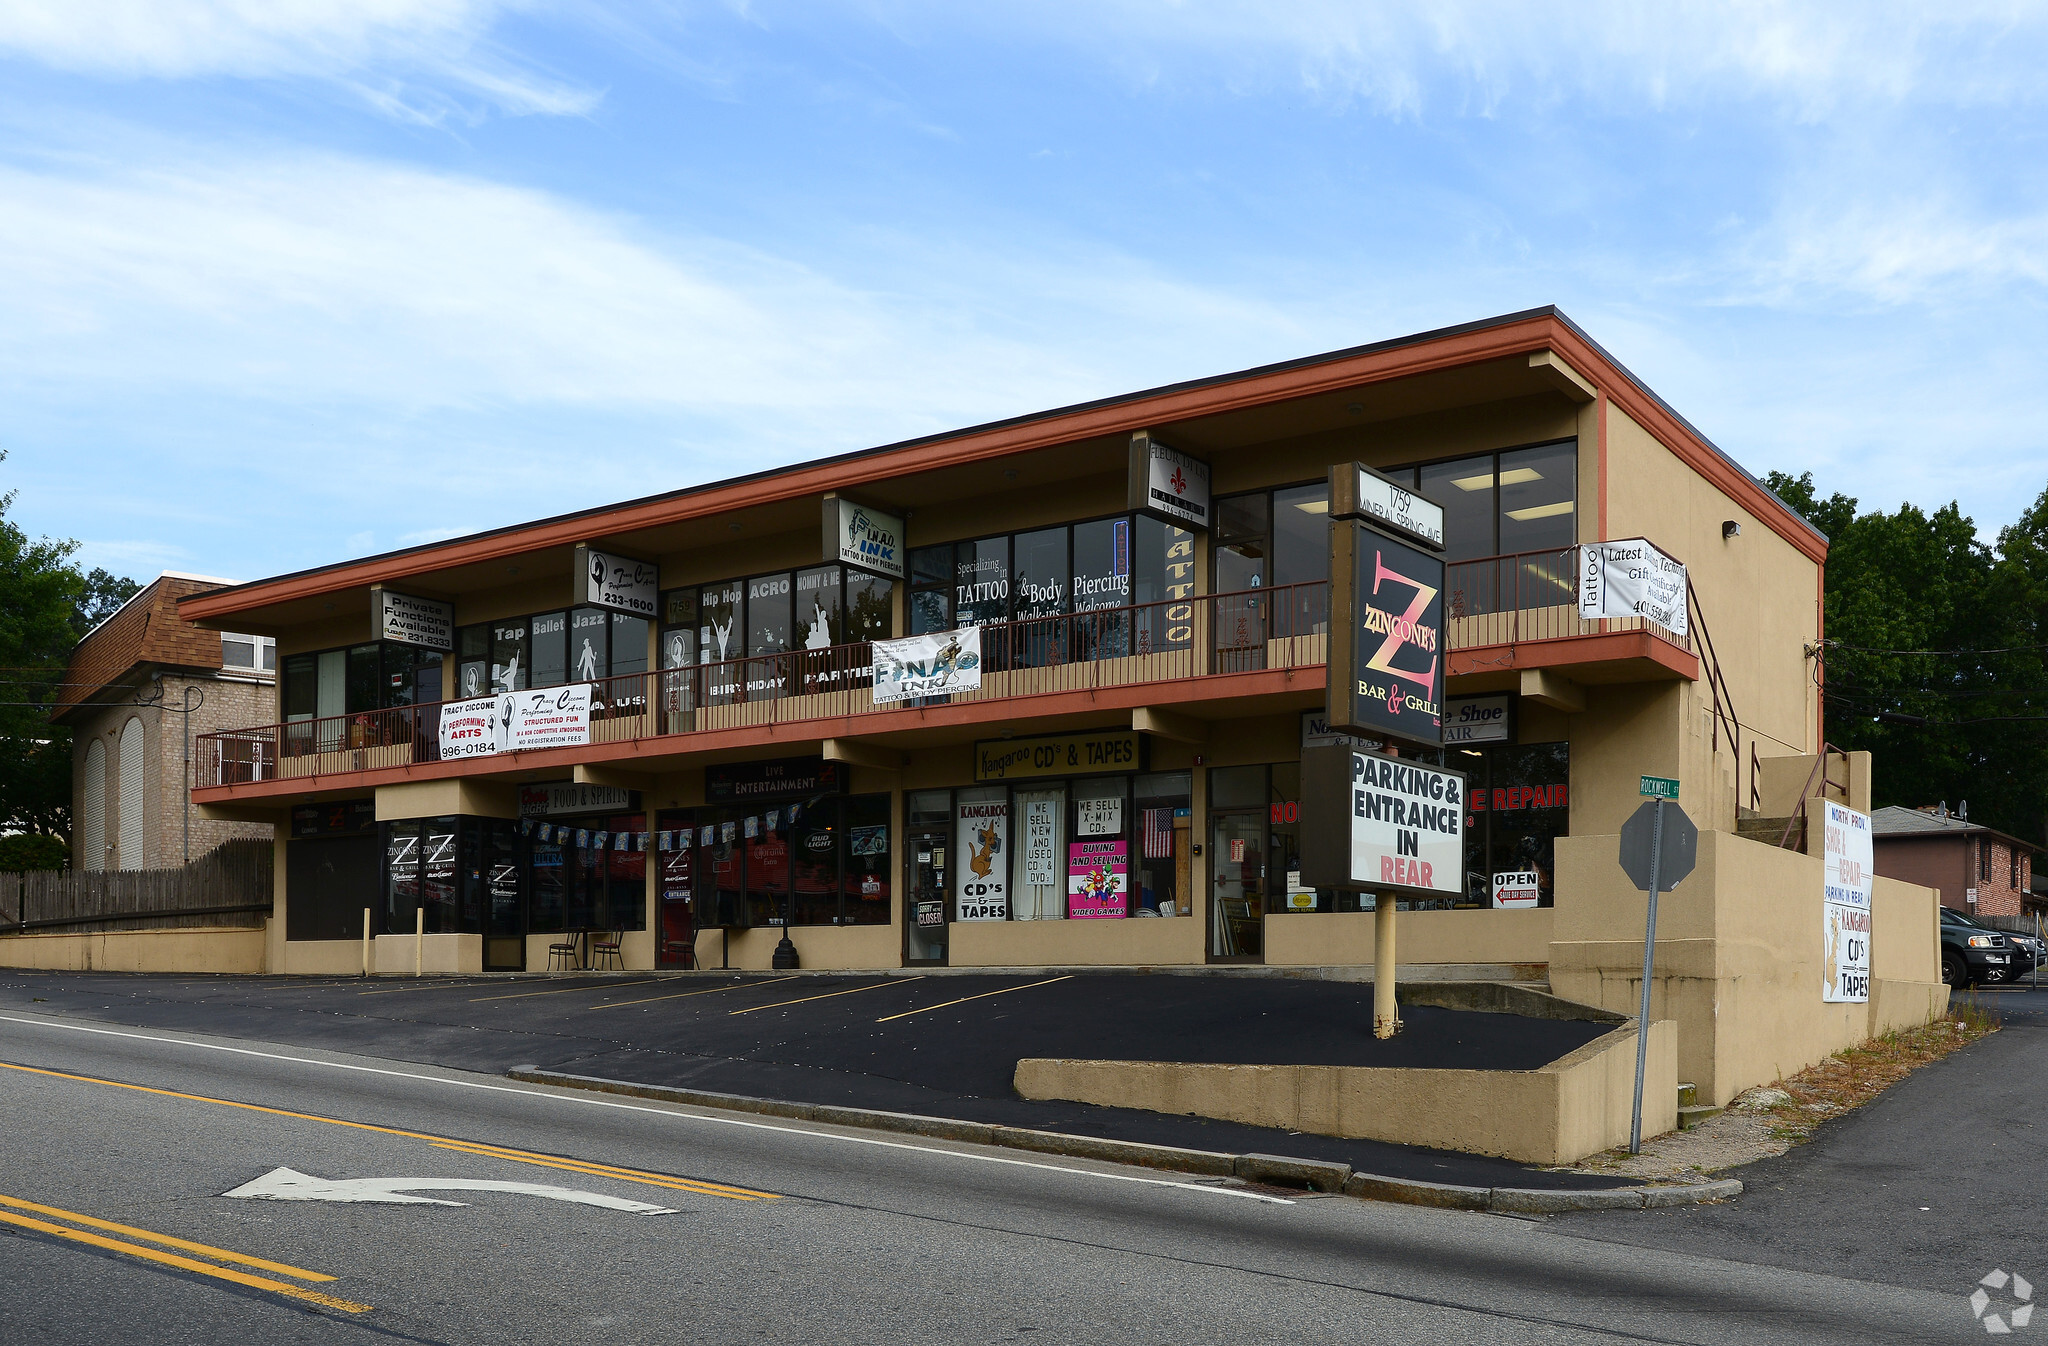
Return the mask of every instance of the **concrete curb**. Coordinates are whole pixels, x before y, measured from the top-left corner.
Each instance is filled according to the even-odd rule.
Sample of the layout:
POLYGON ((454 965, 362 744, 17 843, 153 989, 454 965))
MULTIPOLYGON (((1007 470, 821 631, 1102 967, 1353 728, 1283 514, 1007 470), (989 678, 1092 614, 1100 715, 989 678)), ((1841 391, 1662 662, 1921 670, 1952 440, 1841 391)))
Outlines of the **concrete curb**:
POLYGON ((1732 1199, 1745 1189, 1734 1179, 1684 1186, 1567 1190, 1465 1187, 1357 1173, 1347 1164, 1263 1154, 1235 1155, 944 1118, 831 1105, 810 1104, 521 1068, 507 1072, 507 1079, 681 1104, 1074 1157, 1346 1195, 1372 1200, 1440 1208, 1523 1214, 1547 1214, 1587 1210, 1663 1208, 1732 1199))

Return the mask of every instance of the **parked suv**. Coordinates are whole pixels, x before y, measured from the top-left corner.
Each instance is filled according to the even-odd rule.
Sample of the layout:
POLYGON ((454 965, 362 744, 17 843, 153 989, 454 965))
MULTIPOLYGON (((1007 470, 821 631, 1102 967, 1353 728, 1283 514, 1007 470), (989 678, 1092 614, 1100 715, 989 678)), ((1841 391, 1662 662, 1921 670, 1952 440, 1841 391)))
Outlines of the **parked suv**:
POLYGON ((2003 983, 2015 980, 2033 969, 2035 959, 2033 951, 2018 942, 2019 937, 1979 924, 1960 912, 1943 906, 1941 910, 1942 969, 1943 981, 1953 989, 1962 989, 1977 983, 2003 983))

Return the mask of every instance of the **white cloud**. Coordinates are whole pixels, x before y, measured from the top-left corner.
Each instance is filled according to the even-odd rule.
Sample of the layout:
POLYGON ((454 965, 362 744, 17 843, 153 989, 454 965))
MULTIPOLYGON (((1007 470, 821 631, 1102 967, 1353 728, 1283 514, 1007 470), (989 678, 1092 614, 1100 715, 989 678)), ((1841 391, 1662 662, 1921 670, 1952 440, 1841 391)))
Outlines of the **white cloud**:
POLYGON ((109 77, 187 78, 218 75, 264 79, 308 78, 334 82, 386 113, 424 122, 471 116, 479 103, 512 113, 579 114, 594 106, 597 94, 536 70, 493 45, 488 32, 506 11, 527 6, 502 0, 13 0, 0 8, 0 49, 70 72, 109 77))
POLYGON ((2048 14, 2022 0, 1959 0, 1936 7, 1905 0, 1873 0, 1853 5, 1755 0, 1680 0, 1648 7, 1634 0, 1583 0, 1569 5, 1532 5, 1523 0, 1289 0, 1043 0, 1002 9, 931 4, 926 0, 856 0, 860 7, 904 26, 913 13, 929 28, 966 25, 1031 33, 1042 40, 1086 46, 1090 59, 1117 64, 1140 83, 1179 86, 1216 80, 1237 91, 1251 84, 1298 83, 1329 97, 1357 98, 1388 112, 1497 110, 1504 104, 1544 104, 1566 95, 1600 104, 1724 104, 1731 98, 1770 94, 1814 113, 1846 100, 1923 98, 1944 104, 2038 98, 2048 14))

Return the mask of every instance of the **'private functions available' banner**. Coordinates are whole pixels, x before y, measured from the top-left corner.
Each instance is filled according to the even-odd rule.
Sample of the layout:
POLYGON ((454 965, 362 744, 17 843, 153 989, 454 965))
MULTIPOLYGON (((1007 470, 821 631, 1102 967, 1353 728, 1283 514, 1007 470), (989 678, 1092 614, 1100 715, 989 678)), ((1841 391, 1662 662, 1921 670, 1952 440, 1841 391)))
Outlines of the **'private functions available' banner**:
POLYGON ((873 643, 872 700, 879 704, 980 689, 982 682, 981 630, 974 626, 873 643))
POLYGON ((439 728, 439 756, 443 761, 538 748, 581 745, 589 743, 593 687, 588 683, 529 690, 448 703, 442 707, 439 728))
POLYGON ((1578 592, 1579 616, 1589 619, 1641 616, 1653 621, 1680 636, 1688 634, 1687 568, 1642 538, 1585 544, 1580 547, 1578 592))

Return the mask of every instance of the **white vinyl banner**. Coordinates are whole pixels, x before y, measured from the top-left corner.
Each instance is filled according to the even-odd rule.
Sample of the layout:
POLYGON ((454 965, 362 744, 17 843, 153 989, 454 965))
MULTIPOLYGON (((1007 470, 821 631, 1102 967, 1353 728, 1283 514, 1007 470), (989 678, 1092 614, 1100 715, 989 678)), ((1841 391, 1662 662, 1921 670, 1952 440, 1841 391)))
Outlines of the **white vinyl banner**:
POLYGON ((873 701, 878 704, 979 689, 982 685, 981 630, 977 625, 949 631, 932 633, 897 640, 873 642, 873 701))
POLYGON ((446 760, 492 755, 504 750, 512 697, 491 696, 447 703, 441 707, 439 725, 439 758, 446 760))
POLYGON ((1359 887, 1394 888, 1455 895, 1465 893, 1464 840, 1465 801, 1462 775, 1400 760, 1352 752, 1350 878, 1359 887))
POLYGON ((1688 633, 1687 574, 1684 566, 1641 538, 1584 544, 1579 549, 1578 615, 1587 619, 1641 616, 1656 622, 1681 637, 1688 633))
POLYGON ((1008 854, 1006 846, 1009 805, 1006 801, 961 802, 957 806, 957 900, 955 921, 1006 920, 1010 916, 1007 889, 1008 854))
POLYGON ((1869 1000, 1874 852, 1870 816, 1828 801, 1824 806, 1823 931, 1824 939, 1823 1000, 1830 1003, 1863 1003, 1869 1000))
POLYGON ((514 693, 508 698, 513 706, 506 747, 514 751, 541 748, 584 745, 590 742, 590 716, 593 690, 590 684, 580 683, 514 693))

